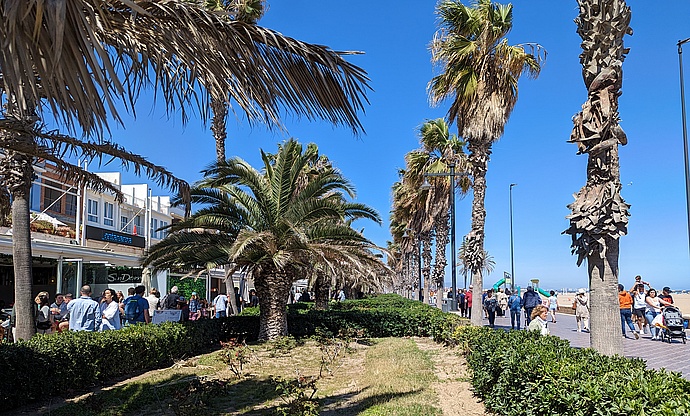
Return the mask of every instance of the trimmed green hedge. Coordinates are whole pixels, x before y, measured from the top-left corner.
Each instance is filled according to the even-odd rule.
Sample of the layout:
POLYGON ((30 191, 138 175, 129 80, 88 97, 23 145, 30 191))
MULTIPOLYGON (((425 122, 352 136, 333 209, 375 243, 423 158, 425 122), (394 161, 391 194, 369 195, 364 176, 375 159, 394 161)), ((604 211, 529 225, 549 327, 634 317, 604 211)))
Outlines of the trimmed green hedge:
POLYGON ((690 382, 682 378, 680 374, 646 369, 644 360, 604 356, 591 349, 576 349, 570 347, 568 341, 552 336, 540 336, 537 332, 517 331, 498 331, 487 328, 465 327, 458 329, 449 340, 458 345, 465 354, 472 371, 471 381, 476 394, 483 399, 487 409, 500 415, 569 415, 578 416, 601 415, 690 415, 690 382))

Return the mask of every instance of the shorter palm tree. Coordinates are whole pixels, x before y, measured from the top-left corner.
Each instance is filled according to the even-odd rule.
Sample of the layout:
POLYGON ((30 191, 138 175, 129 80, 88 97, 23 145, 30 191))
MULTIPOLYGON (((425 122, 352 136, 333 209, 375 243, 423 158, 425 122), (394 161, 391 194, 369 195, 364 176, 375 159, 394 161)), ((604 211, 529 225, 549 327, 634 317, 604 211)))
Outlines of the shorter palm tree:
POLYGON ((231 263, 247 272, 254 281, 260 303, 260 339, 266 340, 287 334, 286 306, 292 282, 302 277, 306 277, 316 263, 326 272, 335 270, 342 264, 356 265, 361 271, 367 266, 382 264, 372 250, 376 247, 360 233, 349 225, 348 219, 357 218, 379 219, 377 213, 366 205, 345 201, 345 196, 354 196, 353 186, 335 169, 309 170, 309 166, 318 160, 318 148, 312 144, 304 150, 300 144, 291 139, 279 147, 277 154, 273 155, 262 152, 263 168, 260 172, 240 158, 232 158, 212 165, 204 171, 205 179, 196 185, 192 193, 194 202, 211 203, 210 207, 193 215, 187 223, 178 226, 178 232, 173 232, 168 239, 152 247, 143 263, 161 267, 185 260, 189 264, 222 264, 231 263), (183 244, 192 240, 199 244, 185 250, 183 244), (174 253, 177 248, 181 249, 176 260, 174 253), (198 230, 180 228, 198 226, 198 230))

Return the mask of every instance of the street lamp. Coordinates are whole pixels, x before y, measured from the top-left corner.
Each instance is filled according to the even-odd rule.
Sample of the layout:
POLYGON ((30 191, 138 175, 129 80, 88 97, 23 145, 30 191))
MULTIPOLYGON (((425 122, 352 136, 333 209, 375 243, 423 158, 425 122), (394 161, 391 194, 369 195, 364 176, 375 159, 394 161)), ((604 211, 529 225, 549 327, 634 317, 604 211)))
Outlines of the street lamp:
POLYGON ((424 176, 425 180, 421 188, 423 190, 427 190, 432 187, 426 179, 427 177, 449 177, 451 182, 450 200, 451 216, 450 238, 451 246, 451 267, 452 289, 453 296, 451 302, 451 311, 457 311, 457 280, 456 261, 455 238, 455 163, 450 163, 449 165, 450 173, 425 173, 424 176))
POLYGON ((513 216, 512 195, 512 191, 513 187, 517 185, 516 183, 511 183, 509 187, 509 198, 510 220, 510 246, 511 268, 511 292, 513 292, 515 287, 514 259, 514 250, 513 227, 513 216))
POLYGON ((683 146, 684 153, 685 171, 686 193, 686 208, 688 219, 688 237, 690 241, 690 172, 688 156, 688 140, 687 136, 686 113, 685 104, 683 71, 682 58, 682 45, 686 43, 690 42, 690 38, 683 40, 679 40, 677 44, 678 48, 679 62, 680 84, 682 118, 683 138, 684 148, 683 146))

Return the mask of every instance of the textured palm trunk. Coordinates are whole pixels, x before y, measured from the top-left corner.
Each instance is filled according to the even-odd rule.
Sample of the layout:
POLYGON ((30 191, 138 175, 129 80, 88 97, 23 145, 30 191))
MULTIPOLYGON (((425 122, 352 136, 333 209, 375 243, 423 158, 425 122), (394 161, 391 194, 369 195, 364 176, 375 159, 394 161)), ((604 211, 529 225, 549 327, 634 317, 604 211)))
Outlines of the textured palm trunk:
POLYGON ((18 339, 29 340, 35 333, 33 313, 35 306, 33 299, 31 239, 30 230, 30 203, 29 199, 30 189, 33 173, 31 159, 23 155, 12 152, 7 152, 1 163, 1 173, 8 187, 13 200, 11 206, 12 216, 13 263, 14 273, 16 326, 16 334, 18 339))
POLYGON ((578 255, 578 265, 587 259, 589 275, 591 308, 591 346, 603 355, 623 354, 617 296, 619 245, 619 237, 627 233, 629 206, 621 197, 618 146, 627 144, 627 137, 619 125, 618 100, 622 83, 622 63, 628 51, 623 46, 624 34, 632 34, 629 24, 631 16, 630 9, 624 0, 578 0, 580 13, 576 21, 583 48, 580 58, 583 69, 583 78, 588 91, 588 98, 577 115, 573 119, 574 125, 570 141, 578 144, 578 154, 588 154, 587 173, 587 183, 576 195, 575 201, 568 206, 572 213, 568 216, 571 226, 564 232, 572 236, 571 250, 578 255))
POLYGON ((215 139, 216 155, 218 161, 224 161, 226 157, 225 154, 225 144, 227 136, 226 123, 227 111, 227 106, 225 102, 217 99, 212 99, 211 103, 212 117, 211 130, 215 139))
POLYGON ((237 304, 237 300, 235 296, 234 285, 234 281, 232 275, 234 274, 235 268, 230 265, 224 265, 226 291, 231 308, 232 315, 237 315, 239 312, 239 305, 237 304))
POLYGON ((326 274, 320 271, 317 271, 317 276, 314 283, 313 288, 315 296, 315 302, 314 309, 320 310, 324 310, 328 309, 329 295, 330 283, 326 274))
POLYGON ((255 282, 260 304, 260 318, 259 341, 271 340, 288 334, 287 319, 287 302, 291 285, 293 280, 284 272, 267 272, 256 278, 255 282))
POLYGON ((423 245, 422 254, 423 260, 422 271, 424 282, 423 281, 424 291, 424 302, 427 303, 429 302, 430 290, 430 276, 432 257, 432 236, 430 232, 428 232, 423 234, 423 245))
POLYGON ((472 275, 472 282, 473 288, 472 292, 473 312, 471 318, 472 325, 482 326, 482 301, 483 281, 482 270, 484 246, 484 233, 486 217, 485 205, 486 185, 486 174, 491 151, 490 140, 468 140, 469 160, 472 168, 473 186, 472 219, 471 230, 467 237, 466 245, 467 259, 472 275))
POLYGON ((445 268, 447 264, 446 249, 449 242, 449 227, 448 223, 449 217, 448 211, 444 209, 444 212, 437 218, 435 223, 436 237, 436 260, 433 274, 437 289, 436 305, 439 309, 441 308, 444 288, 445 272, 445 268))

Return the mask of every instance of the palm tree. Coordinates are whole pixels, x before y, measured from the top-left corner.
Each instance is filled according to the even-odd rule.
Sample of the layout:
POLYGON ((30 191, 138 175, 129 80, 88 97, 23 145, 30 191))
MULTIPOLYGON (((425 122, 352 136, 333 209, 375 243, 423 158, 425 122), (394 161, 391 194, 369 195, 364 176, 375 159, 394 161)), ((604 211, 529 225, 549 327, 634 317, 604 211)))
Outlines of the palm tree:
MULTIPOLYGON (((458 251, 458 256, 457 258, 460 264, 459 268, 460 273, 466 280, 468 276, 471 276, 471 268, 470 263, 467 257, 468 252, 467 247, 466 241, 464 239, 458 251)), ((482 274, 487 276, 493 272, 495 267, 495 261, 493 257, 485 249, 482 255, 481 269, 482 274)), ((465 286, 466 289, 466 283, 465 286)))
MULTIPOLYGON (((209 11, 199 2, 116 0, 105 2, 94 0, 59 2, 0 0, 0 13, 5 20, 0 29, 0 91, 2 114, 0 121, 0 137, 6 156, 3 160, 3 183, 11 191, 14 228, 15 299, 18 315, 18 335, 27 339, 33 331, 31 322, 31 251, 28 224, 28 192, 32 174, 31 161, 34 156, 55 161, 65 174, 84 178, 89 174, 63 161, 65 147, 79 153, 85 144, 65 136, 44 134, 39 127, 43 109, 49 109, 58 122, 97 140, 93 144, 107 146, 116 153, 122 149, 101 139, 108 130, 109 120, 121 121, 115 103, 122 100, 131 111, 140 92, 150 82, 160 91, 170 111, 180 110, 185 121, 187 107, 195 104, 203 117, 208 118, 208 101, 233 102, 244 111, 248 119, 276 123, 283 108, 296 111, 310 119, 319 118, 361 129, 356 112, 361 109, 367 80, 364 71, 344 61, 339 54, 321 46, 309 45, 241 21, 228 21, 209 11), (45 148, 35 139, 42 134, 51 144, 45 148)), ((108 185, 91 176, 91 182, 102 188, 108 185)))
MULTIPOLYGON (((209 248, 211 256, 201 261, 212 259, 215 254, 218 262, 231 262, 253 276, 260 302, 260 338, 264 340, 287 334, 286 305, 292 283, 309 272, 315 263, 334 270, 338 264, 381 264, 379 259, 370 251, 375 246, 348 225, 348 218, 377 218, 375 211, 364 205, 352 202, 344 202, 344 195, 354 196, 354 190, 348 181, 334 169, 317 170, 307 176, 303 174, 318 157, 318 148, 312 144, 303 152, 302 146, 292 139, 280 146, 278 153, 273 155, 262 152, 263 168, 261 173, 241 159, 235 158, 216 163, 204 171, 205 179, 194 188, 192 195, 209 194, 229 205, 222 209, 224 215, 216 220, 213 214, 203 220, 210 224, 214 221, 225 226, 217 234, 228 233, 222 239, 223 243, 209 248), (236 237, 231 236, 237 230, 236 237)), ((166 262, 180 262, 172 256, 174 248, 164 241, 151 248, 143 264, 166 267, 166 262)), ((212 244, 214 234, 195 231, 172 233, 172 241, 192 240, 203 234, 204 244, 212 244)), ((199 225, 202 221, 183 226, 199 225)), ((189 220, 196 220, 197 212, 189 220)), ((198 203, 205 199, 192 199, 198 203)), ((222 210, 210 207, 218 213, 222 210)))
POLYGON ((626 234, 630 206, 621 197, 618 145, 627 144, 627 137, 619 125, 618 100, 622 83, 622 64, 628 51, 624 46, 623 39, 626 34, 632 34, 630 27, 631 11, 624 0, 591 1, 587 0, 578 0, 580 12, 576 21, 583 48, 580 58, 583 69, 583 79, 588 91, 588 99, 574 118, 574 125, 570 141, 578 145, 578 154, 588 154, 586 185, 575 195, 575 201, 568 206, 573 213, 569 215, 570 227, 564 232, 572 236, 572 252, 578 256, 577 265, 587 262, 590 288, 591 310, 591 346, 602 354, 611 355, 623 353, 622 343, 618 335, 619 315, 616 300, 618 279, 619 237, 626 234))
MULTIPOLYGON (((490 0, 480 0, 472 6, 466 6, 456 0, 442 0, 437 7, 441 26, 431 45, 433 61, 441 66, 442 73, 431 80, 429 90, 432 103, 436 105, 447 98, 453 99, 448 114, 448 121, 457 123, 459 135, 467 142, 473 182, 472 227, 467 239, 468 257, 473 276, 474 296, 473 302, 480 305, 483 282, 481 265, 484 242, 486 175, 492 144, 499 139, 517 100, 517 85, 519 77, 524 73, 536 77, 545 54, 539 45, 520 45, 510 46, 505 38, 512 27, 512 5, 493 4, 490 0)), ((481 314, 474 314, 471 321, 475 325, 481 325, 481 314)))

